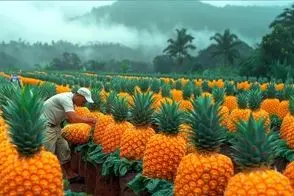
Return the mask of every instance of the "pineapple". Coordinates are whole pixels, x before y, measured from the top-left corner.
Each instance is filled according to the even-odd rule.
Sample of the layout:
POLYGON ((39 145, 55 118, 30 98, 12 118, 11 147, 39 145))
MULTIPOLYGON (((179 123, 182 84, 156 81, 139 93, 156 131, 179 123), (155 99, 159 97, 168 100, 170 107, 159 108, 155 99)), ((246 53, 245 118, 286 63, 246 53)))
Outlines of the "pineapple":
POLYGON ((294 161, 290 162, 292 163, 289 163, 283 173, 283 175, 285 175, 290 181, 291 185, 294 191, 294 161))
POLYGON ((54 195, 61 196, 64 194, 63 189, 63 180, 61 167, 57 158, 54 154, 45 150, 43 146, 44 133, 46 128, 45 125, 45 119, 41 118, 43 107, 43 101, 37 93, 32 93, 28 87, 24 87, 21 91, 16 92, 12 100, 9 100, 7 105, 3 108, 3 116, 8 126, 9 135, 11 141, 6 141, 1 143, 0 154, 0 195, 54 195))
POLYGON ((171 99, 171 89, 170 85, 166 84, 165 83, 162 87, 161 92, 161 97, 160 101, 154 102, 153 109, 154 107, 157 111, 158 110, 161 104, 164 103, 170 103, 174 100, 171 99))
POLYGON ((279 99, 276 98, 276 88, 274 83, 269 83, 267 88, 265 92, 266 97, 267 98, 263 100, 261 104, 261 109, 265 110, 266 111, 271 115, 276 115, 278 111, 280 102, 279 99))
POLYGON ((282 100, 279 105, 277 112, 277 116, 281 119, 282 119, 286 116, 289 111, 289 100, 292 95, 294 95, 294 89, 292 85, 286 85, 282 92, 282 100))
POLYGON ((72 123, 74 124, 69 124, 65 126, 62 130, 62 136, 67 140, 73 144, 83 144, 87 143, 90 137, 91 132, 91 128, 92 129, 90 125, 83 123, 72 123))
POLYGON ((179 109, 179 104, 175 102, 170 103, 163 103, 160 107, 159 111, 155 115, 154 119, 154 123, 158 126, 159 133, 151 137, 147 143, 143 159, 143 176, 151 178, 163 179, 171 181, 173 180, 176 174, 176 170, 179 164, 181 159, 185 154, 186 148, 186 144, 185 140, 182 136, 178 135, 180 126, 182 124, 183 116, 183 111, 179 109))
POLYGON ((176 178, 174 184, 174 192, 175 196, 196 195, 223 195, 226 186, 228 181, 233 174, 233 164, 230 158, 219 153, 220 147, 226 139, 226 132, 224 127, 220 125, 222 120, 220 113, 219 103, 213 104, 211 98, 207 97, 200 97, 193 101, 193 110, 190 111, 188 121, 192 129, 191 135, 189 143, 195 150, 191 153, 183 157, 177 170, 176 178))
POLYGON ((224 102, 224 104, 222 104, 228 108, 230 112, 234 109, 238 108, 237 99, 234 95, 236 91, 236 89, 235 85, 230 82, 226 81, 225 86, 226 90, 226 94, 224 102))
POLYGON ((230 132, 235 132, 236 130, 236 124, 240 119, 244 120, 248 120, 251 112, 248 108, 248 99, 247 94, 246 92, 242 92, 237 95, 238 108, 232 110, 232 111, 229 116, 227 124, 227 127, 230 132))
POLYGON ((101 139, 104 133, 106 127, 110 124, 114 122, 113 118, 110 113, 111 113, 111 108, 113 101, 115 98, 116 94, 113 92, 111 92, 108 97, 107 96, 106 103, 103 105, 105 106, 104 110, 105 114, 101 114, 97 119, 97 123, 96 123, 93 135, 93 139, 96 144, 101 144, 101 139))
POLYGON ((214 102, 219 104, 220 108, 220 111, 219 111, 222 116, 222 118, 221 125, 226 127, 227 125, 227 124, 229 117, 230 112, 228 108, 227 107, 222 105, 224 101, 225 91, 225 89, 223 88, 216 88, 218 87, 214 88, 212 92, 214 100, 214 102))
POLYGON ((284 118, 281 125, 280 132, 281 138, 285 140, 286 141, 289 148, 294 149, 294 130, 293 132, 294 124, 294 96, 291 96, 289 102, 289 112, 284 118))
POLYGON ((103 150, 104 153, 112 153, 116 151, 120 146, 122 136, 125 130, 133 127, 133 125, 127 121, 128 119, 128 114, 129 110, 128 105, 126 98, 118 96, 116 96, 113 101, 112 103, 111 112, 113 116, 114 120, 114 122, 108 125, 105 129, 103 134, 101 138, 101 143, 103 150))
POLYGON ((235 137, 232 141, 233 158, 238 166, 243 170, 230 179, 225 192, 225 196, 237 195, 241 196, 250 195, 287 195, 292 196, 294 192, 291 186, 289 179, 277 171, 271 168, 275 158, 275 149, 277 145, 275 132, 266 133, 265 123, 265 119, 261 119, 255 120, 252 113, 248 121, 240 121, 237 127, 237 132, 235 133, 235 137))
POLYGON ((123 133, 121 142, 120 147, 120 156, 128 159, 135 160, 142 160, 144 153, 146 144, 151 136, 152 136, 156 133, 151 126, 152 116, 153 112, 152 105, 154 101, 153 96, 152 98, 152 93, 148 92, 149 93, 138 93, 138 92, 134 95, 133 100, 134 104, 131 105, 130 113, 131 113, 130 119, 134 126, 133 128, 128 129, 123 133))
POLYGON ((251 112, 253 115, 255 120, 257 120, 263 118, 265 119, 265 125, 266 129, 264 129, 268 132, 270 130, 270 126, 271 122, 269 113, 261 108, 260 105, 261 107, 262 97, 263 99, 262 92, 259 90, 250 90, 248 93, 248 105, 250 110, 251 108, 251 112))
POLYGON ((193 92, 193 84, 189 83, 183 88, 183 100, 181 100, 180 105, 180 109, 184 110, 184 111, 188 109, 192 109, 192 105, 190 100, 193 92))

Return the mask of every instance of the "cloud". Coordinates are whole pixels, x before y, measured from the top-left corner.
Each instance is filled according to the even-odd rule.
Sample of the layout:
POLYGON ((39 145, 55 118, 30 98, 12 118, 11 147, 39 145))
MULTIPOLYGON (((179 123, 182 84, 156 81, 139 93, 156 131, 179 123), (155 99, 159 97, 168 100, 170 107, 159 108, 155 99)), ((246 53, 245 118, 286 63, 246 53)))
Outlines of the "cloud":
POLYGON ((229 1, 221 1, 223 0, 217 1, 204 1, 206 0, 202 1, 201 2, 213 5, 219 7, 223 7, 229 5, 235 6, 233 5, 240 6, 285 6, 289 5, 294 2, 292 1, 277 0, 265 1, 261 1, 255 0, 247 1, 241 0, 243 1, 237 1, 233 0, 229 1))

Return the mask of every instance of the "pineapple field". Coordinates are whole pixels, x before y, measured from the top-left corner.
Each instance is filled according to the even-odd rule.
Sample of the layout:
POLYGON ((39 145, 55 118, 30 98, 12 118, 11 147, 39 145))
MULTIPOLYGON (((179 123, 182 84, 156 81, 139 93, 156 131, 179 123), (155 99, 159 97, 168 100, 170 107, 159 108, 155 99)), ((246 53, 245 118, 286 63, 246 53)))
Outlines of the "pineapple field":
POLYGON ((289 79, 285 81, 273 80, 269 81, 265 78, 223 77, 212 76, 204 78, 195 76, 181 75, 135 74, 131 75, 110 73, 40 72, 21 72, 22 89, 9 84, 9 73, 0 72, 0 109, 1 113, 0 126, 0 195, 68 195, 127 196, 132 195, 177 196, 214 195, 221 196, 269 195, 294 196, 294 89, 293 80, 289 79), (66 120, 62 125, 62 135, 68 142, 72 151, 71 166, 81 176, 85 177, 85 182, 78 189, 64 180, 61 167, 56 156, 44 149, 43 143, 45 128, 42 117, 43 101, 56 94, 66 92, 76 92, 81 86, 90 89, 94 103, 74 108, 78 115, 98 119, 95 127, 82 123, 69 124, 66 120))

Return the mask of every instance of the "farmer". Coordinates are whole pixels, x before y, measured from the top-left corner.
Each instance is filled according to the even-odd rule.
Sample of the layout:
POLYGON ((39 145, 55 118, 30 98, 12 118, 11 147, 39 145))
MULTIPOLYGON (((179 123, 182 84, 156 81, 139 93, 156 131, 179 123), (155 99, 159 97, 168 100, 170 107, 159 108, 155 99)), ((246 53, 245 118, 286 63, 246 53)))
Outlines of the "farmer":
POLYGON ((13 85, 18 86, 21 88, 22 87, 21 84, 19 77, 18 78, 17 74, 12 74, 10 78, 10 81, 13 85))
POLYGON ((57 155, 60 162, 66 178, 71 182, 81 179, 72 169, 70 163, 71 156, 71 152, 69 146, 67 142, 61 135, 61 123, 66 119, 70 123, 86 123, 94 127, 96 123, 96 119, 92 118, 88 118, 79 116, 75 113, 74 106, 83 106, 86 102, 93 103, 91 96, 91 92, 86 88, 81 88, 75 93, 69 92, 57 94, 45 101, 44 106, 44 111, 43 115, 47 121, 47 130, 44 145, 47 150, 57 155))

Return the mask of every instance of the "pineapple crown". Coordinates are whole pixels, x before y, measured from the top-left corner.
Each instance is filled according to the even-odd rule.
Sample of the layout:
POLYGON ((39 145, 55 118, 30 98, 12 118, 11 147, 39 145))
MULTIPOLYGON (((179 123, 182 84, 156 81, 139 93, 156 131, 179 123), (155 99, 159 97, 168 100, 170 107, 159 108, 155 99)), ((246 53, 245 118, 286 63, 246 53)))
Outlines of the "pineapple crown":
POLYGON ((211 92, 211 88, 210 88, 207 80, 204 80, 202 83, 202 88, 203 92, 211 92))
POLYGON ((183 89, 183 99, 185 100, 189 100, 191 97, 193 93, 193 84, 192 83, 188 83, 183 89))
POLYGON ((254 83, 250 86, 250 90, 260 90, 260 84, 258 83, 254 83))
POLYGON ((159 79, 154 79, 153 81, 152 79, 151 90, 155 93, 159 93, 160 92, 161 82, 159 79))
POLYGON ((139 86, 142 92, 147 92, 150 86, 151 81, 149 80, 151 79, 141 79, 143 80, 139 80, 139 86))
POLYGON ((116 95, 114 99, 113 100, 111 108, 111 114, 112 114, 115 121, 118 122, 122 122, 127 120, 128 118, 129 110, 128 106, 128 102, 126 98, 125 97, 121 97, 117 95, 116 95))
POLYGON ((228 81, 225 82, 226 93, 228 96, 232 96, 236 93, 236 89, 235 85, 228 81))
POLYGON ((183 85, 182 84, 182 83, 181 79, 178 79, 175 84, 175 89, 177 90, 181 90, 183 85))
POLYGON ((111 88, 111 83, 110 82, 106 82, 104 85, 104 88, 105 92, 109 92, 111 88))
POLYGON ((294 89, 292 85, 287 84, 286 86, 285 84, 285 87, 282 91, 282 99, 287 100, 289 100, 292 95, 294 95, 294 89))
POLYGON ((251 113, 248 121, 240 120, 237 124, 237 132, 233 136, 231 141, 232 145, 232 156, 235 161, 242 169, 249 168, 258 168, 264 166, 269 166, 273 164, 275 157, 276 159, 276 154, 278 146, 281 146, 277 143, 281 142, 278 133, 272 131, 266 134, 265 119, 261 118, 256 121, 251 113))
POLYGON ((244 109, 248 108, 248 96, 247 92, 242 92, 238 94, 237 97, 237 101, 239 109, 244 109))
POLYGON ((225 89, 223 88, 216 88, 218 87, 214 88, 213 87, 212 94, 215 101, 216 102, 220 104, 221 105, 223 104, 225 95, 225 89))
POLYGON ((136 85, 134 81, 132 80, 127 80, 125 86, 126 84, 126 92, 131 95, 133 95, 135 91, 136 85))
POLYGON ((250 90, 248 93, 248 105, 250 109, 254 111, 255 110, 259 109, 263 98, 262 93, 260 90, 250 90))
POLYGON ((201 87, 196 86, 196 87, 193 88, 193 92, 194 98, 198 97, 199 96, 202 94, 202 90, 201 87))
POLYGON ((14 96, 15 92, 17 91, 17 89, 14 85, 10 85, 9 83, 9 85, 5 84, 6 85, 1 85, 0 88, 0 108, 5 107, 3 106, 7 105, 7 100, 11 100, 14 96))
POLYGON ((179 103, 177 103, 174 101, 170 103, 168 102, 162 103, 158 112, 155 113, 153 119, 154 124, 158 126, 158 130, 161 132, 163 132, 169 134, 176 134, 179 132, 179 128, 183 121, 184 111, 183 112, 180 108, 179 110, 179 103))
POLYGON ((170 85, 166 84, 165 83, 162 87, 162 92, 161 90, 162 97, 171 97, 171 91, 170 93, 171 89, 170 85))
POLYGON ((188 111, 189 113, 187 121, 190 125, 192 129, 190 141, 197 149, 201 151, 205 151, 209 152, 218 151, 220 147, 226 139, 226 129, 220 124, 222 119, 222 115, 220 114, 220 110, 219 103, 212 104, 212 99, 207 96, 202 97, 198 97, 192 101, 193 109, 188 111))
POLYGON ((93 104, 90 104, 90 108, 93 110, 97 110, 101 111, 102 100, 101 97, 101 93, 100 89, 95 87, 96 88, 92 88, 91 91, 92 98, 94 102, 93 104))
POLYGON ((117 93, 115 91, 111 91, 108 96, 104 105, 104 113, 109 114, 111 114, 111 109, 116 96, 117 96, 117 93))
POLYGON ((154 98, 152 93, 150 92, 144 93, 140 93, 136 92, 133 97, 133 103, 131 103, 130 108, 130 121, 136 126, 142 126, 146 125, 151 124, 152 120, 153 110, 152 105, 154 102, 154 98))
POLYGON ((276 90, 275 83, 269 83, 265 92, 265 97, 271 99, 272 99, 276 98, 276 94, 277 94, 276 90))
POLYGON ((38 152, 41 148, 43 144, 44 134, 46 127, 46 119, 42 118, 43 108, 43 103, 44 99, 41 96, 37 91, 33 92, 29 86, 25 86, 22 90, 15 91, 14 95, 11 99, 7 100, 7 105, 3 105, 3 117, 9 126, 9 134, 12 142, 15 146, 17 150, 21 155, 25 156, 29 156, 33 155, 38 152))

